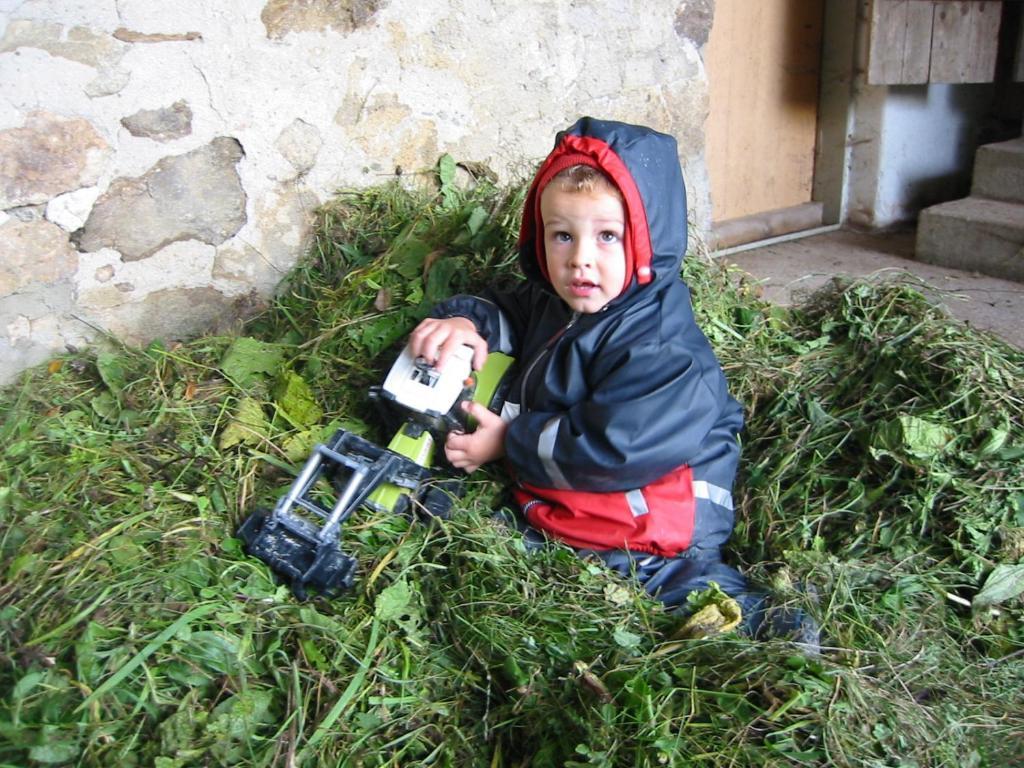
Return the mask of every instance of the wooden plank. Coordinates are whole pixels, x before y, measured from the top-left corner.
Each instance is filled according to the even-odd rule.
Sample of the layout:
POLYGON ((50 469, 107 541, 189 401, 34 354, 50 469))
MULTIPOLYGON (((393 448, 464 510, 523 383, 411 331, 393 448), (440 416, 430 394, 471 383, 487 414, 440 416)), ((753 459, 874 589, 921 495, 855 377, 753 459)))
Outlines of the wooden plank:
POLYGON ((933 22, 931 67, 928 81, 938 83, 981 83, 994 81, 1003 0, 937 0, 933 22))
POLYGON ((792 233, 820 227, 823 221, 823 204, 816 202, 811 202, 787 208, 778 209, 727 220, 713 222, 711 239, 709 249, 714 251, 792 233))
POLYGON ((934 3, 917 0, 872 0, 869 34, 870 38, 868 61, 868 83, 872 85, 890 85, 923 84, 928 82, 930 62, 934 3))

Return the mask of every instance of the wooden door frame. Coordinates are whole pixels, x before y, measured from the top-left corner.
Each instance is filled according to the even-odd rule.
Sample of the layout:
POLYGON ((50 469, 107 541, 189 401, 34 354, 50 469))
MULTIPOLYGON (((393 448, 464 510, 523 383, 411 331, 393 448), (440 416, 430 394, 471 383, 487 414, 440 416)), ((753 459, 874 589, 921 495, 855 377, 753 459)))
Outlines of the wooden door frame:
POLYGON ((848 183, 851 148, 849 138, 853 133, 853 104, 856 79, 855 63, 866 48, 866 26, 860 23, 859 14, 868 10, 868 0, 825 0, 818 115, 818 129, 812 185, 812 200, 821 203, 823 225, 834 226, 842 224, 847 218, 848 183))

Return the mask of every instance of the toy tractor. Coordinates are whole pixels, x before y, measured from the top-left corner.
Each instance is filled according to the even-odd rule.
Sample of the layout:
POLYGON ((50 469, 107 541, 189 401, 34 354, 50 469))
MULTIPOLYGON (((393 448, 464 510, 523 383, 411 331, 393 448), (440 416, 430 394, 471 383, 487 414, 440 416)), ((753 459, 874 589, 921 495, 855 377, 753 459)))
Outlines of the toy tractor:
POLYGON ((444 461, 435 448, 451 430, 469 430, 473 428, 460 405, 466 399, 481 403, 496 412, 500 411, 507 375, 513 359, 500 353, 491 353, 481 371, 471 372, 472 348, 462 347, 447 360, 443 373, 404 349, 381 386, 372 388, 369 395, 389 421, 400 425, 386 448, 340 428, 326 444, 316 446, 286 494, 279 499, 270 513, 259 509, 245 519, 237 531, 247 553, 264 561, 278 575, 287 581, 298 599, 306 599, 310 588, 330 598, 351 587, 356 574, 356 558, 342 551, 340 541, 341 527, 359 506, 400 514, 415 511, 446 518, 458 480, 439 480, 435 465, 444 461))

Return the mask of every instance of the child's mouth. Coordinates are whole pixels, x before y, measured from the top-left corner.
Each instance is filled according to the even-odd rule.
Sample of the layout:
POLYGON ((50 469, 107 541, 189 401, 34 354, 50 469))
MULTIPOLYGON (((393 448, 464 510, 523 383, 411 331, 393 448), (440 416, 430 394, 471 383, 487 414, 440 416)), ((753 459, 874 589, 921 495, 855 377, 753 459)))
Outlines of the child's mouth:
POLYGON ((575 280, 570 283, 570 290, 573 295, 579 297, 588 297, 600 287, 596 284, 585 280, 575 280))

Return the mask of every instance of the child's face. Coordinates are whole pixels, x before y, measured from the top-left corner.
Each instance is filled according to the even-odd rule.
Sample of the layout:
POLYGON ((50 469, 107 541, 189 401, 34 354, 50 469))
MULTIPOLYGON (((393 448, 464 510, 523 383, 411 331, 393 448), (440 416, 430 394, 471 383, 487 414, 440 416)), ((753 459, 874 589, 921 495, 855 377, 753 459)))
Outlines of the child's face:
POLYGON ((540 204, 544 230, 544 243, 548 273, 556 293, 575 311, 583 313, 597 313, 622 292, 624 286, 626 263, 623 240, 625 224, 624 206, 616 195, 606 191, 580 192, 567 192, 550 183, 543 191, 540 204))

